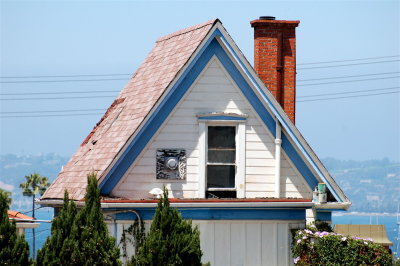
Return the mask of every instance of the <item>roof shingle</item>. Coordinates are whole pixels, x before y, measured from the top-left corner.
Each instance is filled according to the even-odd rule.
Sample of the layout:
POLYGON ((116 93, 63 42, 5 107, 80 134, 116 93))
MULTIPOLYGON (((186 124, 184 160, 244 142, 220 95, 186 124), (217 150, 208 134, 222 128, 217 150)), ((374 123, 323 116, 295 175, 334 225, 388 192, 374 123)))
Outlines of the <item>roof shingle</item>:
POLYGON ((138 128, 167 88, 190 58, 217 20, 212 20, 193 26, 159 38, 154 46, 142 64, 136 71, 116 99, 65 166, 56 179, 43 195, 41 199, 62 199, 66 189, 71 199, 80 200, 84 198, 87 182, 87 175, 92 171, 96 172, 99 179, 117 156, 123 147, 138 128))

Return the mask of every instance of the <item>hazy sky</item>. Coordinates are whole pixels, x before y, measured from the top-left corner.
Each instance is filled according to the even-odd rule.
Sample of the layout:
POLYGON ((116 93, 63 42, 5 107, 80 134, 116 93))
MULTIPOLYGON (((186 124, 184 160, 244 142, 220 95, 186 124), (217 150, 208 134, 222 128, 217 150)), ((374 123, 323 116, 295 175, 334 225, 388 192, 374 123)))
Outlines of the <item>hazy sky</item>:
POLYGON ((243 1, 80 1, 14 1, 1 1, 0 104, 0 120, 1 132, 0 153, 33 154, 53 152, 63 155, 71 155, 94 126, 150 50, 159 36, 218 17, 249 61, 253 62, 253 30, 248 22, 261 16, 273 16, 283 20, 301 20, 297 31, 297 41, 298 83, 297 126, 320 158, 329 156, 339 159, 350 159, 361 160, 387 157, 395 161, 400 161, 400 86, 399 1, 261 1, 257 2, 243 1), (129 74, 116 76, 78 76, 76 75, 129 74), (332 62, 323 64, 305 64, 325 61, 332 62), (47 77, 46 76, 70 76, 75 77, 47 77), (318 97, 304 97, 323 94, 318 97), (98 79, 114 79, 106 81, 98 79))

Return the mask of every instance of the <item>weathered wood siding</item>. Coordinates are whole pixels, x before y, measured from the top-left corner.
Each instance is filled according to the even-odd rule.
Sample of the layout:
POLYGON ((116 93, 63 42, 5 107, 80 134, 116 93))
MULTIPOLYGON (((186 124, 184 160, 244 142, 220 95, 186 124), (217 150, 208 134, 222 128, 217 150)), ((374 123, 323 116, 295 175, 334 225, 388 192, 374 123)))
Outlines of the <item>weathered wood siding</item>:
MULTIPOLYGON (((246 162, 245 166, 246 192, 246 198, 263 197, 272 197, 274 193, 274 173, 275 161, 274 156, 275 150, 274 139, 240 91, 234 84, 217 59, 213 58, 175 109, 136 161, 114 189, 111 195, 132 198, 145 198, 149 196, 148 192, 155 187, 162 187, 166 185, 174 197, 194 198, 198 197, 199 179, 204 177, 199 176, 199 130, 196 114, 202 113, 219 112, 247 114, 246 129, 246 162), (177 181, 159 180, 155 179, 156 169, 156 159, 155 155, 158 148, 182 148, 187 150, 187 175, 186 180, 177 181)), ((282 179, 282 197, 311 198, 311 192, 303 179, 283 153, 282 160, 282 179)))

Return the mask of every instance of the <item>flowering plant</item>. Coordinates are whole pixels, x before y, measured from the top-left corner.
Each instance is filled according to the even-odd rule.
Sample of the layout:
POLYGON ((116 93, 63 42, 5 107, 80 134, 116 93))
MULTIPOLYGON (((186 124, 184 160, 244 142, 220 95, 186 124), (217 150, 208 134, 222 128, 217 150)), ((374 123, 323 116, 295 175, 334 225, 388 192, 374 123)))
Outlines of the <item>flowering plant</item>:
POLYGON ((298 231, 294 235, 292 250, 295 265, 385 265, 391 265, 391 257, 385 248, 378 244, 374 243, 372 239, 363 239, 358 237, 344 236, 333 232, 321 231, 316 231, 317 227, 298 231))

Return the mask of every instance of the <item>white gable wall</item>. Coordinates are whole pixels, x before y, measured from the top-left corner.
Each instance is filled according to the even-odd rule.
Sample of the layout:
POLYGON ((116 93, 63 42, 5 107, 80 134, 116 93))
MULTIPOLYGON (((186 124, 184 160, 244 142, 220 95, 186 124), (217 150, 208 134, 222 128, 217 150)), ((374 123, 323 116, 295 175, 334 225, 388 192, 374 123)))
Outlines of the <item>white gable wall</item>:
MULTIPOLYGON (((274 197, 274 172, 275 162, 274 157, 275 151, 274 138, 268 131, 240 91, 229 77, 218 60, 214 56, 209 63, 161 128, 111 193, 112 196, 132 198, 148 198, 150 190, 155 187, 162 188, 165 184, 171 192, 173 197, 182 198, 198 198, 199 178, 205 178, 199 176, 199 134, 198 121, 196 115, 202 113, 220 112, 242 114, 248 115, 246 123, 246 158, 245 171, 246 189, 245 194, 246 198, 263 197, 274 197), (162 148, 179 148, 186 149, 187 161, 187 173, 186 180, 162 180, 156 179, 156 150, 162 148)), ((281 195, 285 197, 302 198, 311 198, 311 192, 298 172, 284 154, 281 164, 282 187, 281 195)))

